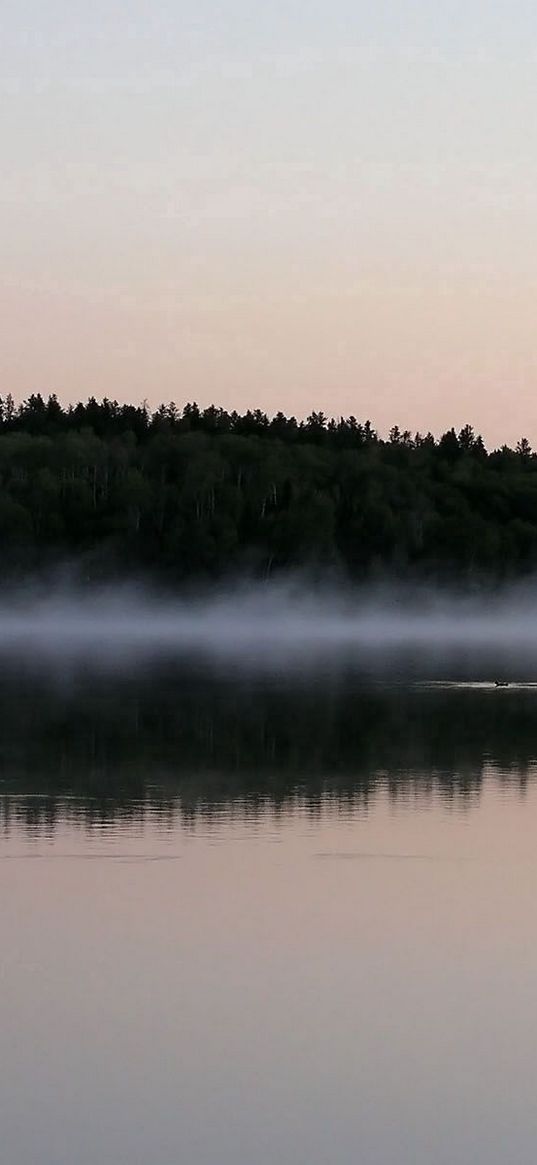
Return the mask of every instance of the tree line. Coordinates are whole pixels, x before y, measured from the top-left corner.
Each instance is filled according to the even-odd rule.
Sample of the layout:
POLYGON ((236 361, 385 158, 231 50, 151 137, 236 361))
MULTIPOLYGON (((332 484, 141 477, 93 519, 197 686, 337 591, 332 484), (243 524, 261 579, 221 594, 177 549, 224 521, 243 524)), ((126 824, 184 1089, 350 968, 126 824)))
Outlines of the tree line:
POLYGON ((242 570, 263 577, 293 567, 334 568, 357 580, 379 575, 504 579, 532 571, 537 567, 537 458, 527 439, 489 451, 470 425, 435 436, 394 429, 383 439, 369 422, 354 417, 331 419, 317 411, 301 422, 280 412, 271 418, 259 409, 240 414, 217 407, 162 405, 156 409, 94 398, 63 408, 55 396, 34 395, 18 406, 10 395, 0 400, 0 558, 2 574, 34 570, 63 559, 83 561, 89 574, 136 571, 179 582, 196 577, 216 578, 242 570))

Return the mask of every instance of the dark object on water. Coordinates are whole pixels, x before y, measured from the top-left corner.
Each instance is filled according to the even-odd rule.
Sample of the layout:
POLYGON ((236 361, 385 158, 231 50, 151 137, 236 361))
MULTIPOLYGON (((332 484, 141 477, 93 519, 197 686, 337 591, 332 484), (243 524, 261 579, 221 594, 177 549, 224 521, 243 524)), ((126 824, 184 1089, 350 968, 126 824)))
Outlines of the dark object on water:
POLYGON ((509 686, 509 682, 507 681, 496 680, 495 682, 495 686, 498 687, 505 688, 509 686))

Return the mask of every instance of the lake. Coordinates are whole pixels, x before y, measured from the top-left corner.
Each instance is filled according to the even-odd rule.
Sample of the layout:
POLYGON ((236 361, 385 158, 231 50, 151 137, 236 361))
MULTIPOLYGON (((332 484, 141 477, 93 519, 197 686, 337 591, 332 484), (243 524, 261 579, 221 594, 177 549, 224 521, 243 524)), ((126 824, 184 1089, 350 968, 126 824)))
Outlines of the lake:
POLYGON ((534 1163, 537 1140, 535 1006, 537 975, 537 689, 529 680, 497 689, 491 669, 477 676, 396 668, 378 675, 326 666, 302 674, 174 665, 109 671, 33 669, 5 666, 0 679, 1 1022, 4 1048, 0 1094, 2 1157, 7 1165, 424 1165, 534 1163))

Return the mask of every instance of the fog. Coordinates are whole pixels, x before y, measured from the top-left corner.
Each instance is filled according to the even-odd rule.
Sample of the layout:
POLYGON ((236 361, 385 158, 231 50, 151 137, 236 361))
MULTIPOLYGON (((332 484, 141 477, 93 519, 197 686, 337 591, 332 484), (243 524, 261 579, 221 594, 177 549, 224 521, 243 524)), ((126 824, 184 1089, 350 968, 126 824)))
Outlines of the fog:
POLYGON ((303 581, 293 580, 277 584, 239 585, 198 597, 178 598, 135 585, 88 590, 62 586, 45 589, 27 585, 0 597, 0 653, 4 658, 37 664, 68 661, 116 668, 159 659, 211 661, 226 666, 303 668, 317 663, 342 662, 365 666, 392 666, 394 658, 417 658, 436 670, 455 656, 468 662, 492 656, 512 672, 521 662, 537 664, 537 582, 507 589, 495 594, 457 596, 436 590, 381 587, 358 591, 334 586, 308 587, 303 581))

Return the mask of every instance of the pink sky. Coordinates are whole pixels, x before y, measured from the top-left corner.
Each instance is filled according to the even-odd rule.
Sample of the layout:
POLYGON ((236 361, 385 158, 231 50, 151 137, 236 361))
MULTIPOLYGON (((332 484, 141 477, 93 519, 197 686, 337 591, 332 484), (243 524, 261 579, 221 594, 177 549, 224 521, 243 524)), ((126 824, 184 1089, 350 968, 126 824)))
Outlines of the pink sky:
POLYGON ((225 0, 221 11, 205 0, 195 20, 187 8, 137 0, 129 17, 115 5, 49 0, 45 16, 37 0, 27 0, 2 18, 0 50, 3 162, 0 190, 0 391, 23 398, 33 391, 56 392, 65 403, 94 394, 157 404, 171 399, 305 415, 313 409, 368 418, 384 433, 392 425, 437 432, 470 421, 490 443, 514 442, 524 433, 537 445, 536 349, 534 311, 537 270, 537 131, 527 113, 535 104, 537 21, 529 5, 521 5, 520 22, 505 22, 498 6, 473 0, 451 17, 420 0, 395 20, 389 0, 375 8, 340 0, 328 10, 276 8, 253 19, 242 0, 225 0))

